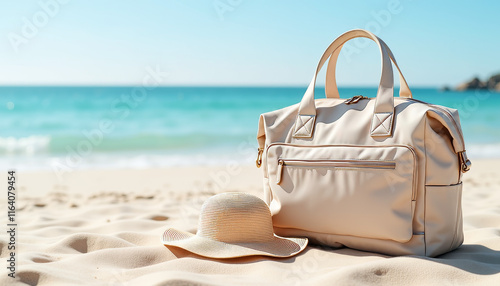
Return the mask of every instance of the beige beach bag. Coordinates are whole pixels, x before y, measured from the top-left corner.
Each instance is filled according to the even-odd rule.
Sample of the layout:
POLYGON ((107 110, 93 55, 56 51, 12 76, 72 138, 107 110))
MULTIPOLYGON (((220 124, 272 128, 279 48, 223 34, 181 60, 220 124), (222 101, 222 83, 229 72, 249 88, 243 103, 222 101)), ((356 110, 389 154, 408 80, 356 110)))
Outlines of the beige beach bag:
POLYGON ((391 51, 383 41, 373 34, 364 30, 352 30, 338 37, 328 48, 321 58, 311 82, 300 103, 261 115, 258 130, 259 153, 257 161, 258 166, 262 165, 264 177, 264 199, 271 209, 275 233, 282 236, 304 236, 314 243, 336 247, 345 246, 356 249, 394 255, 436 256, 459 247, 463 241, 461 198, 462 186, 461 175, 470 169, 470 161, 466 158, 464 142, 457 111, 453 109, 426 103, 414 99, 391 51), (372 40, 378 45, 382 58, 382 75, 376 98, 358 96, 348 99, 340 99, 335 82, 335 66, 340 50, 345 42, 356 37, 364 37, 372 40), (317 74, 328 58, 326 99, 314 100, 314 90, 317 74), (391 60, 401 76, 399 97, 394 98, 393 70, 391 60))

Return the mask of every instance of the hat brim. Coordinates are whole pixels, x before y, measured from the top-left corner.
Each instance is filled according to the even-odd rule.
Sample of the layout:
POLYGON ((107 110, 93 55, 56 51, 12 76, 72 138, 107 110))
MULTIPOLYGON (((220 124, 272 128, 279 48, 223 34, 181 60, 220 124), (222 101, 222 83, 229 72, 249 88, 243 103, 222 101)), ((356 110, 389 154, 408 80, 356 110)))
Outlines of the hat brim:
POLYGON ((308 238, 286 238, 275 235, 271 240, 265 242, 239 243, 228 243, 214 240, 209 238, 201 237, 191 233, 170 228, 163 233, 162 242, 165 246, 173 246, 181 248, 201 256, 212 258, 233 258, 257 255, 261 255, 273 257, 290 257, 299 253, 305 249, 308 242, 308 238))

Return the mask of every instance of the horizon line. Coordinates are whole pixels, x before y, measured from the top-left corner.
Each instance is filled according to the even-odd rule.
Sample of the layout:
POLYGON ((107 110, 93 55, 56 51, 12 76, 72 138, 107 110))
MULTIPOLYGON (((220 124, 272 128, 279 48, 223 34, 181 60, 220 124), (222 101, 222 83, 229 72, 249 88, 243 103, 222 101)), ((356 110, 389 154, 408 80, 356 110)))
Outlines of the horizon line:
MULTIPOLYGON (((117 85, 109 84, 96 84, 94 85, 90 84, 86 85, 76 84, 73 85, 69 84, 61 84, 33 85, 1 85, 0 83, 0 88, 45 88, 49 87, 72 88, 113 88, 120 87, 131 88, 140 87, 143 85, 123 84, 124 85, 116 84, 117 85)), ((151 88, 302 88, 307 89, 307 85, 158 85, 151 88)), ((377 86, 373 85, 340 85, 339 88, 378 88, 377 86)), ((446 85, 442 86, 426 85, 413 85, 414 88, 420 88, 439 89, 445 87, 446 85)), ((315 88, 325 88, 325 85, 319 85, 315 88)), ((399 88, 399 85, 395 85, 394 88, 399 88)))

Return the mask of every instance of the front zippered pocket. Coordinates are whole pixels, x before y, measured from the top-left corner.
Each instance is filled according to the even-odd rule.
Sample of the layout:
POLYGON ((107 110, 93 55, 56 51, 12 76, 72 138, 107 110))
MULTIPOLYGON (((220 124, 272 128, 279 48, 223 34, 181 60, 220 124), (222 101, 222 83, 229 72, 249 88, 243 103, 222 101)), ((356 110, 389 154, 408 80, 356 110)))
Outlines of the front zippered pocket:
POLYGON ((313 167, 322 168, 336 168, 351 169, 355 170, 360 168, 377 169, 395 169, 396 165, 394 161, 365 160, 328 160, 324 159, 320 160, 308 160, 286 159, 279 159, 278 162, 277 181, 275 182, 279 185, 281 182, 282 177, 282 173, 284 166, 297 167, 304 167, 309 168, 313 167))
POLYGON ((410 146, 405 145, 373 146, 341 145, 320 145, 312 146, 282 143, 270 144, 265 153, 271 196, 270 206, 274 226, 283 229, 291 228, 304 230, 310 232, 350 236, 406 242, 410 240, 413 234, 412 222, 417 192, 417 158, 415 150, 410 146))

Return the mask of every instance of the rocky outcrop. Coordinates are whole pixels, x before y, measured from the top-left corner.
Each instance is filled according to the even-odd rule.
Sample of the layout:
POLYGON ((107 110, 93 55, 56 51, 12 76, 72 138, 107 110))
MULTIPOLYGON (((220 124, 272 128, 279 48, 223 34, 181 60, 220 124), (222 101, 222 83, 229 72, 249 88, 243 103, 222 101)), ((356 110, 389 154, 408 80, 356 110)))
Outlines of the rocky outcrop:
POLYGON ((500 74, 496 74, 496 75, 491 76, 488 80, 483 82, 478 78, 476 77, 469 81, 458 85, 455 89, 459 91, 472 90, 481 90, 488 89, 488 90, 500 92, 500 74))
POLYGON ((456 90, 460 91, 471 90, 484 89, 486 88, 486 84, 476 77, 476 78, 473 79, 467 82, 462 83, 457 86, 456 90))
POLYGON ((487 84, 487 88, 492 90, 499 91, 500 91, 500 74, 498 74, 491 77, 490 77, 486 83, 487 84))
POLYGON ((451 91, 451 88, 450 87, 446 85, 446 86, 441 87, 439 90, 442 92, 446 92, 451 91))

